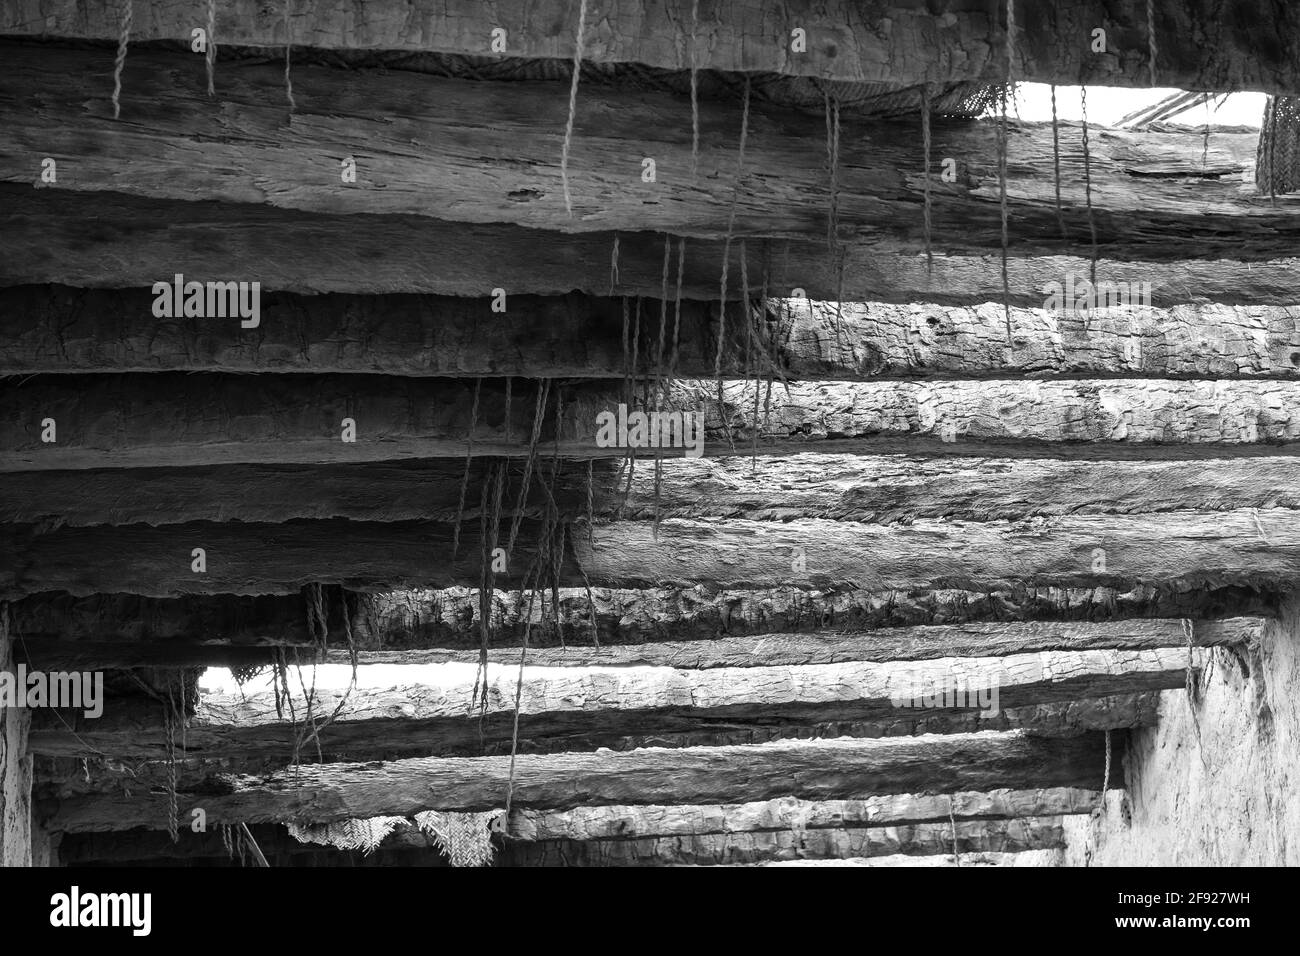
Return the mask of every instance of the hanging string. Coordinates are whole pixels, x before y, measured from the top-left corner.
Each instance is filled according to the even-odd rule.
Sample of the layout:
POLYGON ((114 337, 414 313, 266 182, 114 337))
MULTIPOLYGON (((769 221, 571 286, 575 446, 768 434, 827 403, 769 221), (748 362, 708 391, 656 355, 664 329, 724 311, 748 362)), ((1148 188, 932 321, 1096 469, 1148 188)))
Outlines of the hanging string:
POLYGON ((679 237, 678 246, 678 265, 676 279, 675 310, 673 328, 672 343, 668 373, 668 377, 670 384, 675 381, 676 368, 678 360, 684 271, 685 245, 685 237, 679 237))
POLYGON ((285 0, 284 14, 285 36, 285 53, 284 76, 287 99, 291 115, 296 109, 296 104, 293 91, 290 72, 291 64, 291 50, 292 40, 290 14, 292 0, 285 0))
POLYGON ((119 41, 115 60, 114 79, 114 88, 112 99, 115 121, 120 115, 120 96, 122 84, 121 79, 126 57, 133 15, 133 0, 125 0, 120 25, 119 41))
POLYGON ((692 151, 691 170, 693 179, 698 176, 699 130, 698 73, 697 52, 698 0, 692 0, 690 43, 690 95, 692 115, 692 151))
POLYGON ((1111 729, 1105 729, 1105 762, 1103 784, 1101 794, 1101 804, 1104 811, 1106 805, 1106 794, 1109 787, 1109 781, 1111 769, 1112 753, 1111 729))
POLYGON ((714 373, 717 384, 717 398, 719 415, 725 425, 729 443, 731 435, 725 412, 722 373, 722 363, 725 345, 726 317, 730 250, 744 169, 744 158, 749 123, 751 80, 746 74, 742 107, 742 119, 737 160, 737 168, 724 246, 720 285, 719 321, 715 357, 714 373))
POLYGON ((1050 89, 1053 141, 1053 149, 1055 184, 1055 206, 1062 239, 1067 240, 1067 232, 1064 219, 1061 192, 1061 170, 1059 136, 1059 127, 1055 84, 1051 84, 1050 89))
POLYGON ((837 349, 844 349, 842 330, 842 310, 844 259, 838 243, 839 157, 840 123, 838 98, 832 96, 828 87, 822 86, 823 91, 827 136, 827 163, 829 179, 828 248, 836 265, 837 275, 837 287, 833 315, 837 349))
POLYGON ((1091 182, 1089 133, 1087 115, 1086 86, 1081 86, 1082 129, 1082 143, 1084 163, 1085 195, 1091 246, 1090 280, 1095 290, 1098 249, 1096 229, 1093 211, 1091 182))
POLYGON ((459 545, 460 527, 464 511, 464 506, 472 463, 472 449, 478 414, 481 385, 482 381, 481 377, 476 378, 472 402, 470 424, 468 433, 465 466, 460 487, 456 520, 453 529, 453 545, 452 562, 456 560, 459 545))
POLYGON ((1008 261, 1009 232, 1008 225, 1007 178, 1008 174, 1007 153, 1007 94, 1005 88, 1000 95, 1001 112, 998 135, 999 188, 1001 255, 1001 276, 1007 340, 1009 349, 1014 347, 1010 304, 1008 261))
POLYGON ((1006 80, 1000 96, 1001 111, 998 138, 999 160, 999 186, 1001 241, 1001 274, 1008 349, 1014 348, 1010 302, 1008 264, 1008 248, 1009 244, 1007 187, 1008 171, 1008 99, 1013 88, 1013 58, 1015 27, 1015 13, 1014 0, 1006 0, 1006 80))
POLYGON ((561 164, 561 172, 563 192, 567 214, 572 218, 572 207, 568 176, 568 160, 572 138, 576 108, 576 99, 580 77, 587 7, 587 0, 579 0, 579 15, 568 107, 568 113, 562 149, 561 164))
POLYGON ((1149 51, 1149 64, 1150 86, 1154 89, 1157 85, 1157 70, 1156 66, 1157 48, 1155 29, 1155 23, 1154 0, 1146 0, 1146 13, 1149 51))
POLYGON ((924 166, 924 239, 928 273, 933 274, 933 261, 931 237, 932 233, 932 204, 930 179, 931 175, 931 103, 930 84, 926 81, 921 88, 921 113, 924 166))
POLYGON ((216 0, 208 0, 207 13, 207 40, 206 55, 207 89, 210 97, 215 95, 214 84, 214 75, 217 46, 215 38, 215 22, 216 0))
POLYGON ((959 867, 961 866, 958 840, 955 823, 955 804, 954 799, 950 794, 949 799, 949 810, 950 836, 953 848, 954 864, 959 867))
POLYGON ((616 232, 614 236, 611 255, 610 270, 609 295, 613 297, 619 276, 619 267, 620 245, 619 234, 616 232))

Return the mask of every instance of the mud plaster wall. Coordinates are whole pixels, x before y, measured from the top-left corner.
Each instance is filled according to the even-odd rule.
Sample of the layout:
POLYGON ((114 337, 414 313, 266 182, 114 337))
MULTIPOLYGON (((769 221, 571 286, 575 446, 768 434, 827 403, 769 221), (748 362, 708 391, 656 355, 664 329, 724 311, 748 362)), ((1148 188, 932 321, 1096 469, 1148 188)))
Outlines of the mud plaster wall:
MULTIPOLYGON (((24 708, 9 708, 0 704, 0 866, 30 866, 32 862, 30 807, 32 772, 32 758, 25 753, 30 713, 24 708)), ((7 632, 7 615, 0 614, 0 670, 13 671, 12 642, 7 632)))
POLYGON ((1132 732, 1126 792, 1111 791, 1104 811, 1067 819, 1064 865, 1084 866, 1131 865, 1300 865, 1300 601, 1291 601, 1279 619, 1268 626, 1258 646, 1216 650, 1201 679, 1194 720, 1185 691, 1163 692, 1158 725, 1132 732))

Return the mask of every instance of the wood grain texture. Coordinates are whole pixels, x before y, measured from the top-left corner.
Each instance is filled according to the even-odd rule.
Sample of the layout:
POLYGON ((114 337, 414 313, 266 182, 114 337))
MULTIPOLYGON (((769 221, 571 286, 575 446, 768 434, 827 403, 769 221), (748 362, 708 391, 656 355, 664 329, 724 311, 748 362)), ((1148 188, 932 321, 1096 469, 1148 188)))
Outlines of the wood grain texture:
MULTIPOLYGON (((149 287, 178 273, 207 280, 262 282, 264 289, 298 293, 414 293, 482 297, 501 287, 513 295, 609 294, 613 233, 549 234, 506 224, 451 223, 419 216, 367 216, 301 212, 248 204, 170 201, 105 192, 96 195, 93 213, 87 213, 85 198, 71 191, 0 183, 0 204, 8 213, 7 228, 0 236, 0 286, 45 283, 114 288, 149 287)), ((1003 300, 999 255, 936 256, 931 271, 924 256, 899 254, 858 244, 846 244, 842 271, 822 239, 732 243, 726 253, 730 276, 739 277, 742 245, 757 289, 762 263, 767 262, 769 291, 786 296, 799 289, 814 299, 969 305, 1003 300)), ((1152 305, 1163 306, 1204 300, 1233 304, 1293 304, 1300 268, 1294 257, 1257 261, 1228 251, 1229 258, 1169 262, 1104 258, 1097 265, 1098 282, 1151 282, 1152 305)), ((1077 256, 1034 256, 1031 248, 1008 263, 1008 301, 1042 308, 1047 284, 1090 273, 1089 259, 1077 256)), ((645 233, 622 233, 616 295, 662 297, 663 237, 645 233)), ((688 240, 682 292, 687 299, 718 300, 725 240, 688 240)), ((729 283, 728 298, 740 299, 743 290, 739 281, 729 283)))
MULTIPOLYGON (((859 741, 830 740, 731 747, 534 756, 520 754, 515 763, 513 804, 521 809, 569 809, 575 806, 715 803, 793 796, 808 800, 855 799, 877 794, 1096 786, 1105 760, 1103 734, 1047 739, 1013 733, 982 733, 859 741)), ((308 765, 294 772, 233 782, 233 791, 224 795, 180 793, 179 813, 187 819, 192 806, 205 808, 209 824, 228 822, 332 821, 387 815, 407 816, 427 809, 474 811, 495 809, 503 804, 510 757, 418 758, 385 763, 308 765)), ((44 809, 43 822, 51 831, 78 832, 167 827, 166 794, 73 798, 44 809)))
MULTIPOLYGON (((1146 650, 1091 650, 969 658, 680 670, 665 668, 567 670, 553 676, 525 673, 517 729, 525 752, 555 739, 574 749, 594 749, 590 738, 673 735, 829 723, 924 721, 928 717, 978 716, 975 727, 1033 727, 1032 715, 1013 714, 998 722, 1001 711, 1183 687, 1187 668, 1203 666, 1202 650, 1177 647, 1146 650)), ((473 681, 377 688, 319 692, 312 706, 317 715, 337 715, 318 737, 322 750, 356 761, 394 755, 478 755, 484 747, 507 748, 513 733, 516 669, 503 667, 489 676, 486 709, 473 707, 473 681)), ((301 727, 284 717, 272 694, 201 695, 195 714, 186 724, 183 746, 186 757, 225 759, 266 754, 287 761, 301 727)), ((165 759, 169 745, 159 708, 149 717, 128 710, 81 723, 73 733, 63 722, 44 721, 27 744, 33 754, 74 757, 99 750, 120 759, 165 759)), ((1096 706, 1088 723, 1095 725, 1107 708, 1096 706)), ((306 711, 306 699, 296 700, 296 713, 306 711)))
MULTIPOLYGON (((734 589, 786 586, 880 591, 941 588, 998 589, 1029 585, 1122 587, 1144 582, 1176 587, 1211 585, 1280 586, 1300 572, 1300 531, 1289 509, 1215 513, 1175 512, 1152 516, 1073 516, 1026 522, 975 522, 920 519, 908 525, 882 526, 809 519, 787 523, 667 519, 655 530, 652 522, 622 522, 594 528, 594 544, 577 534, 560 572, 560 584, 579 588, 585 581, 608 587, 705 586, 734 589)), ((198 522, 161 528, 113 526, 40 532, 29 526, 0 526, 0 596, 10 599, 47 590, 78 595, 121 592, 163 597, 184 594, 289 594, 317 581, 362 590, 463 585, 478 578, 480 545, 475 531, 462 534, 459 562, 451 561, 451 528, 420 522, 367 523, 330 520, 266 525, 198 522), (193 549, 206 550, 206 572, 192 571, 193 549)), ((537 532, 525 523, 509 561, 507 577, 529 566, 537 532)))
MULTIPOLYGON (((783 831, 852 830, 869 827, 901 827, 919 823, 947 823, 950 809, 957 821, 998 820, 1086 813, 1099 804, 1097 791, 1060 788, 1037 790, 1004 790, 943 795, 890 795, 857 800, 810 802, 791 798, 762 802, 705 806, 580 807, 565 811, 516 810, 511 813, 509 828, 513 841, 652 839, 662 837, 773 833, 783 831)), ((227 857, 227 847, 215 833, 182 832, 174 844, 168 835, 150 830, 68 834, 59 847, 64 865, 161 858, 227 857)), ((267 857, 328 852, 322 845, 298 842, 277 824, 261 824, 249 829, 267 857)), ((380 846, 383 850, 431 848, 434 840, 409 821, 396 826, 380 846)))
MULTIPOLYGON (((478 413, 474 416, 474 386, 463 380, 378 376, 257 376, 130 373, 123 375, 48 376, 0 380, 0 398, 13 414, 0 424, 1 472, 90 468, 171 467, 251 463, 348 463, 426 458, 464 459, 465 455, 527 457, 535 402, 532 389, 515 391, 507 412, 503 384, 481 386, 478 413), (355 442, 342 441, 345 418, 355 422, 355 442), (45 441, 50 419, 57 423, 57 441, 45 441)), ((767 390, 755 382, 726 385, 721 414, 711 387, 675 386, 674 406, 704 423, 704 434, 688 448, 635 449, 640 458, 739 455, 750 449, 780 456, 813 449, 827 453, 1142 459, 1293 455, 1300 449, 1300 382, 1085 381, 981 381, 805 383, 767 390), (754 419, 755 391, 763 407, 754 419)), ((601 438, 600 415, 615 414, 622 400, 614 383, 583 383, 558 387, 544 414, 541 448, 568 458, 622 459, 629 451, 601 438)))
MULTIPOLYGON (((774 9, 755 0, 734 0, 701 7, 693 25, 689 0, 606 0, 592 10, 583 56, 599 63, 638 63, 678 71, 692 65, 730 71, 763 71, 844 80, 903 84, 947 80, 1002 81, 1006 70, 1004 18, 985 0, 967 0, 946 4, 940 17, 929 4, 903 0, 865 6, 842 0, 828 4, 791 0, 774 9), (792 52, 790 31, 799 26, 807 31, 807 51, 792 52)), ((294 44, 324 48, 490 54, 493 27, 507 29, 507 56, 571 58, 577 24, 577 9, 561 3, 498 2, 487 8, 474 0, 395 2, 391 0, 350 0, 340 3, 303 2, 293 7, 288 25, 294 44)), ((1158 82, 1167 86, 1197 89, 1295 92, 1300 79, 1296 23, 1285 6, 1244 11, 1203 0, 1157 0, 1158 82)), ((1090 0, 1066 5, 1029 4, 1018 13, 1013 65, 1017 79, 1054 83, 1144 87, 1150 83, 1146 5, 1138 0, 1105 3, 1090 0), (1107 54, 1097 56, 1089 48, 1090 31, 1099 24, 1108 30, 1107 54)), ((5 6, 0 33, 43 37, 117 39, 120 12, 110 0, 18 0, 5 6)), ((282 10, 246 0, 233 0, 218 12, 216 31, 221 44, 282 48, 287 38, 282 10)), ((133 38, 186 40, 199 15, 184 0, 150 0, 134 13, 133 38)))
MULTIPOLYGON (((92 289, 57 286, 0 287, 0 373, 38 373, 181 371, 364 373, 401 375, 623 378, 631 364, 622 344, 621 303, 606 297, 509 295, 504 313, 492 311, 492 300, 403 294, 303 296, 263 291, 257 335, 205 318, 154 319, 152 292, 140 289, 92 289)), ((759 323, 761 347, 788 379, 849 381, 1010 378, 1135 378, 1294 379, 1300 376, 1300 312, 1293 306, 1226 306, 1207 303, 1158 308, 1092 310, 1087 314, 1013 308, 1014 337, 1009 345, 1001 304, 960 307, 930 304, 832 303, 771 299, 759 323)), ((674 369, 681 378, 713 377, 718 330, 717 304, 686 300, 679 319, 672 303, 665 321, 668 343, 675 324, 679 340, 674 369)), ((745 322, 734 302, 726 320, 721 370, 728 378, 752 375, 745 322)), ((660 302, 645 302, 636 350, 637 374, 652 376, 657 367, 660 302)))
MULTIPOLYGON (((692 109, 688 100, 665 93, 598 87, 584 91, 575 119, 567 172, 573 215, 564 202, 560 162, 568 112, 567 83, 502 83, 298 65, 294 85, 297 106, 291 124, 285 122, 280 64, 234 63, 224 66, 220 115, 212 117, 199 57, 142 50, 127 60, 123 83, 133 88, 122 122, 113 118, 107 101, 87 98, 80 77, 113 71, 110 52, 7 48, 9 94, 0 91, 0 120, 10 132, 0 150, 0 181, 35 182, 31 156, 51 156, 60 163, 59 189, 114 192, 174 200, 249 203, 331 214, 417 215, 467 223, 504 223, 559 232, 649 231, 700 238, 821 238, 827 234, 830 207, 823 119, 759 104, 749 109, 743 178, 735 189, 739 119, 734 104, 701 104, 699 177, 692 176, 692 109), (356 183, 341 183, 340 162, 351 155, 357 164, 356 183), (642 182, 642 161, 655 161, 655 181, 642 182)), ((1212 154, 1202 166, 1200 131, 1137 132, 1094 128, 1090 134, 1091 219, 1086 209, 1081 128, 1017 123, 1008 132, 1009 242, 1017 254, 1091 253, 1093 232, 1103 255, 1132 259, 1265 258, 1290 254, 1300 236, 1293 213, 1246 184, 1253 177, 1257 132, 1215 130, 1212 154), (1064 239, 1057 219, 1055 157, 1059 154, 1064 239)), ((923 251, 924 170, 918 167, 919 119, 852 122, 841 136, 834 206, 837 236, 880 253, 923 251)), ((933 125, 933 156, 959 158, 956 179, 931 188, 936 251, 970 254, 1001 249, 997 123, 942 119, 933 125)))
MULTIPOLYGON (((864 650, 879 641, 896 655, 923 654, 926 641, 888 637, 881 629, 954 625, 1022 622, 1133 622, 1137 636, 1147 618, 1192 619, 1201 634, 1216 619, 1240 615, 1274 615, 1278 594, 1239 587, 1171 589, 1139 584, 1128 589, 1032 587, 987 591, 941 590, 824 592, 790 586, 749 591, 698 587, 637 590, 593 588, 594 615, 601 644, 625 646, 629 660, 639 653, 677 655, 671 647, 661 652, 648 645, 680 643, 698 648, 695 666, 712 656, 703 642, 724 641, 715 659, 727 659, 727 642, 770 636, 814 635, 831 647, 840 636, 864 650)), ((174 598, 153 598, 121 593, 82 596, 54 593, 29 597, 11 604, 13 625, 34 655, 50 645, 120 645, 125 653, 182 647, 240 650, 297 647, 305 656, 316 652, 306 628, 306 606, 301 596, 188 595, 174 598)), ((478 593, 476 588, 347 594, 352 633, 359 649, 374 653, 423 651, 478 655, 478 593)), ((522 643, 529 593, 495 591, 492 598, 493 647, 517 648, 522 643)), ((593 609, 584 588, 560 590, 561 629, 578 656, 590 650, 593 609)), ((341 598, 336 588, 325 589, 330 645, 346 647, 341 598)), ((529 639, 535 653, 549 652, 551 664, 563 663, 558 633, 534 626, 529 639)), ((1063 630, 1037 631, 1048 645, 1024 644, 1021 649, 1051 649, 1063 630)), ((992 640, 976 628, 977 642, 992 640)))

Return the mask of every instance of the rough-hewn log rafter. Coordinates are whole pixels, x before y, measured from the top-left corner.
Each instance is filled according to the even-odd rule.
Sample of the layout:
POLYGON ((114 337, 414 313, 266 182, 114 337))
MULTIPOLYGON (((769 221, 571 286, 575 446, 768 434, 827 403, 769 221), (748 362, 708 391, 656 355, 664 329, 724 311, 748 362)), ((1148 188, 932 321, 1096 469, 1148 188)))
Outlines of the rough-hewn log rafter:
MULTIPOLYGON (((568 809, 575 806, 714 803, 793 796, 808 800, 856 799, 876 794, 1060 787, 1098 788, 1105 764, 1102 734, 1047 739, 1012 733, 978 733, 859 741, 820 741, 677 750, 642 749, 623 753, 520 755, 515 762, 513 803, 521 809, 568 809)), ((179 812, 186 819, 192 806, 203 806, 209 823, 302 821, 323 822, 387 815, 407 816, 426 809, 471 811, 495 809, 503 805, 511 760, 507 757, 410 759, 378 764, 330 764, 306 766, 264 779, 242 779, 226 795, 179 793, 179 812)), ((135 793, 130 798, 119 794, 69 799, 45 810, 43 821, 52 830, 69 832, 167 828, 168 795, 135 793)))
MULTIPOLYGON (((831 79, 899 84, 952 80, 999 82, 1005 77, 1005 22, 998 5, 982 0, 947 3, 939 16, 931 5, 905 0, 865 6, 844 0, 828 4, 796 0, 775 10, 757 0, 732 0, 713 9, 703 8, 693 28, 690 0, 607 0, 590 19, 585 57, 603 63, 633 63, 678 70, 696 65, 726 71, 766 71, 831 79), (807 51, 792 53, 791 30, 807 31, 807 51)), ((507 29, 507 56, 571 58, 578 14, 570 5, 509 0, 485 7, 476 0, 404 3, 351 0, 343 4, 294 7, 288 20, 294 44, 332 49, 491 54, 492 28, 507 29)), ((1216 90, 1300 91, 1299 29, 1285 7, 1271 6, 1267 14, 1238 18, 1210 0, 1160 0, 1155 4, 1158 82, 1166 86, 1216 90)), ((1030 4, 1018 13, 1013 68, 1019 80, 1143 87, 1150 83, 1146 6, 1141 0, 1091 1, 1066 4, 1030 4), (1099 56, 1090 49, 1092 29, 1107 29, 1107 52, 1099 56)), ((7 5, 0 20, 0 34, 115 40, 119 33, 120 11, 110 0, 76 3, 71 0, 20 0, 7 5)), ((282 12, 247 0, 236 0, 218 13, 217 36, 222 44, 282 48, 287 38, 282 12)), ((185 0, 151 0, 135 12, 133 38, 187 40, 198 16, 185 0)))
MULTIPOLYGON (((1201 666, 1202 651, 1179 648, 1050 652, 994 657, 732 668, 568 671, 554 677, 525 676, 517 734, 526 742, 570 737, 580 744, 589 736, 665 735, 810 723, 921 720, 930 715, 983 711, 993 721, 1001 710, 1182 687, 1188 665, 1201 666), (921 704, 921 694, 929 701, 946 699, 948 706, 921 704)), ((475 755, 482 746, 507 744, 514 730, 515 673, 498 670, 488 682, 486 709, 474 709, 472 685, 410 685, 382 690, 322 691, 313 704, 317 713, 337 715, 318 737, 322 750, 358 761, 388 755, 475 755)), ((285 718, 273 694, 202 695, 197 713, 185 726, 184 753, 209 758, 291 753, 301 728, 285 718)), ((66 721, 48 721, 31 733, 30 752, 58 757, 103 752, 118 758, 165 758, 170 746, 158 709, 146 714, 112 713, 68 731, 66 721)), ((1012 726, 1033 725, 1024 718, 1010 722, 1012 726)))
MULTIPOLYGON (((256 336, 202 317, 159 320, 152 315, 153 294, 146 289, 103 290, 53 286, 0 288, 0 373, 189 371, 353 373, 412 375, 623 378, 630 363, 622 343, 621 303, 610 298, 510 296, 504 313, 492 311, 492 300, 438 296, 300 296, 263 290, 256 336)), ((849 381, 891 379, 982 378, 1300 378, 1300 310, 1292 306, 1181 305, 1170 309, 1107 309, 1082 314, 1013 308, 1014 341, 1008 348, 1003 307, 995 302, 962 308, 929 304, 847 303, 840 307, 798 299, 774 300, 761 326, 762 349, 788 379, 849 381)), ((687 379, 714 376, 717 335, 716 304, 688 300, 682 304, 675 372, 687 379)), ((745 321, 734 311, 728 315, 721 372, 735 379, 754 372, 747 358, 745 321)), ((655 374, 660 306, 645 304, 637 352, 638 374, 655 374)), ((768 361, 761 358, 758 370, 767 375, 768 361)), ((678 323, 673 305, 667 323, 678 323)))
MULTIPOLYGON (((750 109, 745 154, 748 169, 762 178, 734 190, 737 118, 734 105, 703 104, 699 123, 706 148, 697 177, 691 177, 691 103, 673 95, 597 88, 584 91, 567 168, 573 216, 561 195, 560 157, 567 116, 566 83, 498 83, 298 66, 293 127, 285 126, 280 65, 227 65, 218 130, 213 130, 201 59, 186 54, 138 53, 127 60, 127 122, 114 121, 106 99, 87 99, 81 77, 112 72, 110 53, 6 49, 8 97, 0 90, 0 119, 9 134, 0 146, 0 181, 31 183, 33 154, 61 161, 60 189, 119 192, 166 199, 260 203, 312 212, 428 216, 461 222, 504 223, 563 232, 654 231, 700 238, 811 238, 825 236, 829 212, 823 120, 759 106, 750 109), (356 184, 340 183, 339 156, 356 153, 356 184), (641 181, 644 157, 656 161, 655 182, 641 181)), ((1049 124, 1017 124, 1009 133, 1010 244, 1015 252, 1090 254, 1093 233, 1104 255, 1162 260, 1230 255, 1252 259, 1291 254, 1300 235, 1294 215, 1239 186, 1254 166, 1256 133, 1219 130, 1212 138, 1214 153, 1202 167, 1200 131, 1143 132, 1093 129, 1090 151, 1091 219, 1085 211, 1084 160, 1077 126, 1055 138, 1049 124), (1060 196, 1068 239, 1062 237, 1055 205, 1054 142, 1061 142, 1060 196)), ((923 176, 918 164, 919 121, 879 121, 847 125, 841 138, 834 208, 842 241, 866 243, 877 253, 921 251, 923 176)), ((934 249, 974 254, 1000 248, 997 124, 976 121, 938 122, 934 126, 933 156, 958 157, 958 176, 932 189, 934 249)))
MULTIPOLYGON (((1020 585, 1117 586, 1156 582, 1166 586, 1280 585, 1300 574, 1300 530, 1290 509, 1214 513, 1174 512, 1158 515, 1085 515, 1024 522, 973 522, 920 519, 909 525, 887 526, 808 519, 789 523, 666 519, 655 530, 652 522, 619 522, 594 528, 594 544, 577 533, 559 574, 566 586, 648 587, 705 585, 720 588, 795 587, 881 591, 943 588, 1004 589, 1020 585)), ((198 522, 164 527, 104 526, 44 532, 32 526, 0 526, 0 597, 9 598, 59 589, 76 595, 121 592, 163 597, 184 594, 288 594, 316 581, 369 591, 401 587, 442 587, 471 583, 479 571, 477 531, 462 533, 459 563, 452 564, 450 526, 417 522, 367 523, 333 520, 265 525, 198 522), (206 571, 197 574, 192 567, 195 548, 205 549, 206 571)), ((513 574, 528 566, 536 533, 525 524, 508 562, 513 574)))
MULTIPOLYGON (((95 196, 94 230, 88 230, 85 197, 70 191, 0 183, 0 205, 10 216, 0 240, 0 286, 39 283, 118 288, 169 281, 176 272, 191 278, 252 281, 286 292, 419 293, 486 297, 499 287, 514 295, 609 294, 613 233, 557 234, 508 225, 450 223, 417 216, 366 216, 299 212, 249 204, 173 201, 105 193, 95 196)), ((857 243, 845 246, 842 272, 823 239, 745 243, 755 291, 766 261, 770 293, 789 296, 797 288, 816 299, 971 305, 1003 299, 998 256, 936 256, 931 272, 923 255, 896 255, 857 243)), ((1241 258, 1168 262, 1102 260, 1097 267, 1098 281, 1151 283, 1152 304, 1161 306, 1205 300, 1234 304, 1293 304, 1300 284, 1300 259, 1245 261, 1241 258)), ((653 233, 620 233, 620 264, 614 295, 662 296, 663 238, 653 233)), ((1047 284, 1089 274, 1089 259, 1075 256, 1013 257, 1009 265, 1009 293, 1012 303, 1042 308, 1047 284)), ((687 240, 682 292, 685 298, 717 300, 725 240, 687 240)), ((729 251, 731 276, 740 276, 741 242, 732 242, 729 251)), ((739 299, 743 292, 738 280, 730 284, 727 296, 739 299)))

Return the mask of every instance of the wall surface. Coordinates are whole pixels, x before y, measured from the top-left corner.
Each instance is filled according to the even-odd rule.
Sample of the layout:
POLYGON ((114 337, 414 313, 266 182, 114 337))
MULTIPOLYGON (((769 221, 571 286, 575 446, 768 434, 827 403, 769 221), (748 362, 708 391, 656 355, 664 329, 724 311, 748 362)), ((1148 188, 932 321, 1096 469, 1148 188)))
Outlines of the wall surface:
POLYGON ((1201 679, 1194 709, 1183 690, 1163 692, 1158 725, 1132 733, 1127 772, 1128 791, 1111 791, 1104 812, 1067 818, 1065 865, 1212 865, 1300 865, 1300 601, 1291 604, 1266 630, 1258 646, 1216 650, 1201 679))
MULTIPOLYGON (((30 714, 27 709, 7 708, 0 704, 0 866, 32 866, 31 823, 31 808, 32 758, 25 753, 30 714)), ((0 671, 13 672, 13 652, 8 625, 8 607, 0 604, 0 671)))

